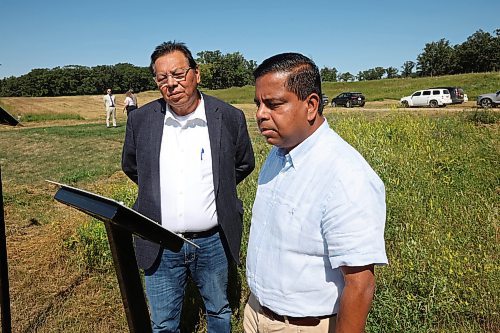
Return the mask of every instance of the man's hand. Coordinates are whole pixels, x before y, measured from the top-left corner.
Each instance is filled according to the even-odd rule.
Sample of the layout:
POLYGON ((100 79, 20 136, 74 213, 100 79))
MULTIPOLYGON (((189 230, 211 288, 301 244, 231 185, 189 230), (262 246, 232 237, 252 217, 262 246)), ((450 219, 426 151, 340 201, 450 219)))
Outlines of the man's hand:
POLYGON ((369 265, 358 267, 351 267, 345 266, 341 267, 345 282, 345 286, 340 299, 340 306, 337 318, 336 333, 360 333, 364 332, 366 321, 371 305, 375 288, 374 265, 369 265))

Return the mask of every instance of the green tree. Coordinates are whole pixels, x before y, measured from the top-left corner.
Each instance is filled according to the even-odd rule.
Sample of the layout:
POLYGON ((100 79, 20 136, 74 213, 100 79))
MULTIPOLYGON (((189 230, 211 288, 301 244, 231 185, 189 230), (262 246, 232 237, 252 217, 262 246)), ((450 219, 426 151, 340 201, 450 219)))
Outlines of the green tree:
POLYGON ((345 82, 354 81, 355 77, 354 75, 349 72, 344 72, 346 73, 340 73, 338 76, 338 80, 342 82, 345 82))
POLYGON ((393 67, 389 67, 385 69, 386 77, 389 78, 397 78, 398 76, 398 72, 399 72, 397 68, 393 67))
POLYGON ((385 69, 382 67, 377 67, 363 71, 358 72, 357 78, 359 81, 370 80, 378 80, 382 78, 385 73, 385 69))
POLYGON ((324 82, 336 82, 337 80, 338 71, 335 67, 329 68, 325 66, 320 71, 321 80, 324 82))
POLYGON ((101 65, 93 67, 93 74, 96 79, 96 93, 104 93, 108 87, 115 91, 118 91, 118 87, 115 85, 118 76, 114 66, 106 65, 101 65))
POLYGON ((432 76, 449 74, 453 72, 455 55, 454 52, 454 48, 450 45, 448 40, 442 39, 437 42, 432 42, 426 44, 422 53, 417 56, 417 70, 420 76, 432 76))
POLYGON ((411 77, 413 74, 413 70, 415 67, 415 62, 411 61, 406 61, 401 68, 402 68, 401 75, 403 77, 411 77))
POLYGON ((20 90, 23 92, 22 95, 26 94, 29 96, 39 97, 48 96, 52 96, 52 84, 53 78, 51 74, 49 69, 35 69, 20 78, 20 90))
POLYGON ((456 72, 459 73, 482 72, 500 70, 500 29, 497 29, 494 36, 487 32, 480 30, 476 31, 473 35, 469 36, 465 42, 455 46, 456 58, 456 72))
POLYGON ((222 54, 220 50, 214 51, 203 51, 198 53, 197 61, 200 67, 201 75, 201 82, 199 86, 210 89, 223 89, 233 87, 240 87, 246 85, 253 84, 253 71, 256 67, 256 63, 252 60, 248 61, 238 52, 226 54, 222 54))

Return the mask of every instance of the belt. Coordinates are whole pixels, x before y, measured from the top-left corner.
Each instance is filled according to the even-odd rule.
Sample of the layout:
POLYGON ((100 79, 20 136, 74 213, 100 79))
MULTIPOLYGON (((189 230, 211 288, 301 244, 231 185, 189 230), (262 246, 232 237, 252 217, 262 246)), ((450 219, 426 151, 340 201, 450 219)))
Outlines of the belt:
POLYGON ((261 310, 264 315, 270 319, 279 321, 285 323, 288 321, 288 323, 297 326, 317 326, 322 319, 330 318, 336 316, 336 314, 328 315, 324 316, 306 317, 293 317, 281 315, 278 314, 266 307, 261 306, 261 310))
POLYGON ((191 232, 189 232, 177 233, 181 236, 186 239, 191 239, 204 238, 209 237, 219 232, 219 226, 217 226, 205 231, 191 232))

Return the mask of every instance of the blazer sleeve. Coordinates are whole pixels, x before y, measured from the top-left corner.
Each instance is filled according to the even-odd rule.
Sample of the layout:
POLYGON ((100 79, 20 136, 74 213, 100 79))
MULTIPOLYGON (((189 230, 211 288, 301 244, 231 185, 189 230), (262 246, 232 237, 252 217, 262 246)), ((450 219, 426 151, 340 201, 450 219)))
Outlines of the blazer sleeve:
POLYGON ((133 127, 132 123, 133 117, 132 115, 127 119, 126 132, 125 137, 122 154, 122 169, 124 172, 134 183, 138 184, 137 160, 135 139, 133 127))
POLYGON ((244 114, 240 111, 238 136, 236 145, 235 166, 236 184, 238 184, 252 172, 255 166, 254 154, 250 138, 248 132, 247 126, 244 114))

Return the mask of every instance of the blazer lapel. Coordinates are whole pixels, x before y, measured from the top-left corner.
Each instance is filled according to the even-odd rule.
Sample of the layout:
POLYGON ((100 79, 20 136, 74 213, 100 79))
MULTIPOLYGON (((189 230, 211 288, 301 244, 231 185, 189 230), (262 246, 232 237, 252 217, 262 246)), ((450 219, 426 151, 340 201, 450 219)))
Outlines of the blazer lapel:
MULTIPOLYGON (((158 202, 157 204, 160 205, 159 201, 161 196, 159 179, 160 179, 159 165, 159 161, 162 138, 163 133, 163 129, 165 118, 166 106, 166 102, 162 99, 160 99, 159 107, 156 107, 151 113, 149 126, 150 130, 150 140, 152 152, 152 159, 151 164, 152 170, 151 174, 154 179, 159 181, 152 181, 154 198, 157 198, 158 202)), ((160 223, 162 221, 157 221, 160 223)))
POLYGON ((211 149, 212 161, 212 167, 214 186, 214 192, 215 196, 217 196, 219 184, 220 154, 221 148, 221 126, 222 116, 220 111, 217 106, 213 104, 210 98, 208 98, 204 94, 205 109, 211 149))

